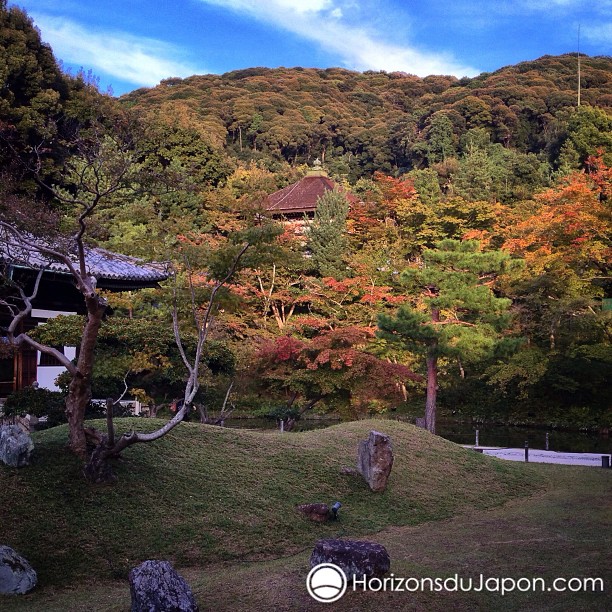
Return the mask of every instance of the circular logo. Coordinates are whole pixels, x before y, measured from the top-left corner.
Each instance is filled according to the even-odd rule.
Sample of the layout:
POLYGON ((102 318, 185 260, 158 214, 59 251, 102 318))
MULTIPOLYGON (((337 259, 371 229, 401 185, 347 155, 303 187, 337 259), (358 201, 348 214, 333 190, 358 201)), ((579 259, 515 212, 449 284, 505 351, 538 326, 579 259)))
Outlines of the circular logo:
POLYGON ((307 577, 306 583, 308 592, 312 598, 321 603, 331 603, 339 600, 345 594, 347 587, 347 579, 345 574, 341 568, 331 563, 322 563, 312 568, 307 577))

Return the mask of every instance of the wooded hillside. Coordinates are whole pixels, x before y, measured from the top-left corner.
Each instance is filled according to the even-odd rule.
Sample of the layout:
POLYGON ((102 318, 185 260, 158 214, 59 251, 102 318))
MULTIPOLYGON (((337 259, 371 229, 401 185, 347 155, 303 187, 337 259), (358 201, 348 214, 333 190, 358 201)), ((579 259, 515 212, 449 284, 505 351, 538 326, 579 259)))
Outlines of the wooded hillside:
MULTIPOLYGON (((268 157, 293 163, 307 163, 319 156, 335 174, 348 176, 351 181, 377 171, 388 173, 426 167, 455 156, 466 147, 466 134, 473 129, 484 129, 491 141, 524 153, 536 153, 557 168, 563 146, 575 131, 575 109, 577 101, 577 55, 571 54, 555 57, 549 56, 505 68, 470 79, 439 76, 421 78, 403 73, 370 72, 360 73, 341 69, 255 68, 218 75, 195 76, 184 79, 167 79, 155 88, 137 90, 121 98, 122 103, 142 111, 152 111, 195 128, 214 145, 225 147, 231 155, 244 160, 268 157)), ((583 105, 605 109, 612 107, 612 59, 608 57, 583 57, 581 61, 581 97, 583 105)), ((584 159, 584 143, 572 142, 578 153, 584 159)), ((603 143, 590 141, 591 148, 603 143)))

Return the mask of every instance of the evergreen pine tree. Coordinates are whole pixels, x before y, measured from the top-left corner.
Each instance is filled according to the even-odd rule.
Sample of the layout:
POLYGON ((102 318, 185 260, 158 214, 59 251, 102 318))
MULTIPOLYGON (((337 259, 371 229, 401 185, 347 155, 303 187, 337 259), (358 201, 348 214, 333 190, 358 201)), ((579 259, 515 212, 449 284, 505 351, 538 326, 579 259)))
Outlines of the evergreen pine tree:
POLYGON ((427 368, 427 388, 425 418, 425 427, 435 434, 438 358, 442 356, 459 359, 463 365, 482 359, 493 351, 501 340, 501 333, 507 326, 510 300, 496 297, 490 287, 491 282, 508 264, 509 254, 500 251, 480 252, 478 241, 469 241, 444 240, 437 243, 436 248, 424 250, 422 266, 408 269, 402 273, 402 278, 406 284, 418 297, 414 306, 402 305, 395 316, 379 315, 380 335, 387 339, 400 342, 408 348, 424 355, 427 368))
POLYGON ((344 262, 344 255, 348 247, 348 240, 346 236, 346 221, 349 209, 349 204, 345 195, 337 190, 329 191, 318 198, 314 219, 307 229, 308 247, 312 254, 312 260, 316 269, 323 277, 330 276, 338 279, 346 277, 346 266, 344 262))

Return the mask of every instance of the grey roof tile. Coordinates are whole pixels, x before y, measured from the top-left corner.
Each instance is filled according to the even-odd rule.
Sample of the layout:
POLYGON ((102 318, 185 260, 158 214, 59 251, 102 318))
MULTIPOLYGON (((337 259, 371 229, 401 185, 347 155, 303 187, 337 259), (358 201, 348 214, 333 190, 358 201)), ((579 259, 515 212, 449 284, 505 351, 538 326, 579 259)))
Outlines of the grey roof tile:
MULTIPOLYGON (((86 260, 88 273, 98 279, 153 283, 165 280, 169 277, 168 264, 156 262, 151 263, 132 257, 95 247, 86 247, 86 260)), ((45 269, 62 274, 68 274, 69 270, 65 264, 55 260, 35 249, 27 248, 14 237, 3 231, 0 235, 0 260, 15 266, 36 269, 45 269)), ((41 239, 27 237, 30 243, 53 246, 41 239)), ((77 265, 77 260, 76 254, 70 258, 77 265)))

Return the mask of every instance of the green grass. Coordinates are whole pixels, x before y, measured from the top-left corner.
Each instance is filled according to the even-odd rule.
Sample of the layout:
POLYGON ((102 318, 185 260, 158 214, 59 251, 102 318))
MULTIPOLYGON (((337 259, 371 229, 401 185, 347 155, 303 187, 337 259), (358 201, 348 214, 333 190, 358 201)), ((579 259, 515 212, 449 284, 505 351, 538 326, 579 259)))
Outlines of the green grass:
MULTIPOLYGON (((396 575, 448 575, 464 572, 519 576, 523 570, 539 575, 546 570, 565 576, 568 569, 606 570, 602 561, 610 551, 610 471, 504 462, 463 449, 404 423, 363 421, 297 434, 232 430, 184 423, 160 442, 132 447, 116 465, 119 481, 113 486, 90 487, 81 479, 79 462, 64 450, 66 431, 61 427, 35 435, 36 459, 31 467, 16 470, 0 467, 0 540, 26 556, 38 571, 39 587, 20 600, 2 598, 0 608, 10 603, 14 610, 123 610, 129 608, 128 570, 147 558, 169 558, 190 581, 204 609, 233 610, 272 609, 311 609, 303 584, 313 543, 321 537, 368 537, 388 546, 396 575), (396 461, 386 493, 372 494, 360 477, 340 473, 343 466, 354 466, 357 444, 373 428, 391 435, 396 461), (309 522, 294 511, 296 503, 342 501, 341 521, 322 525, 309 522)), ((411 596, 410 605, 381 594, 349 595, 333 609, 382 609, 391 605, 405 609, 491 609, 492 599, 447 595, 440 607, 426 595, 411 596)))
MULTIPOLYGON (((159 442, 131 447, 115 465, 118 481, 116 485, 91 487, 82 480, 79 461, 65 451, 66 431, 62 426, 35 435, 36 453, 33 465, 21 470, 1 469, 0 505, 3 509, 0 540, 20 551, 38 569, 41 586, 60 585, 86 577, 110 578, 124 576, 132 566, 149 557, 168 557, 181 566, 236 559, 258 559, 299 550, 321 535, 354 535, 374 532, 391 525, 410 525, 447 517, 470 508, 497 505, 513 497, 529 495, 538 484, 533 472, 489 459, 405 424, 378 421, 343 424, 325 430, 295 434, 247 431, 183 424, 159 442), (357 443, 374 427, 392 436, 396 461, 387 492, 372 494, 360 477, 340 473, 343 466, 355 466, 357 443), (342 501, 342 519, 339 523, 320 526, 307 522, 293 511, 297 503, 342 501)), ((139 419, 138 425, 152 427, 156 423, 139 419)), ((130 421, 119 421, 120 427, 129 427, 130 421)))

